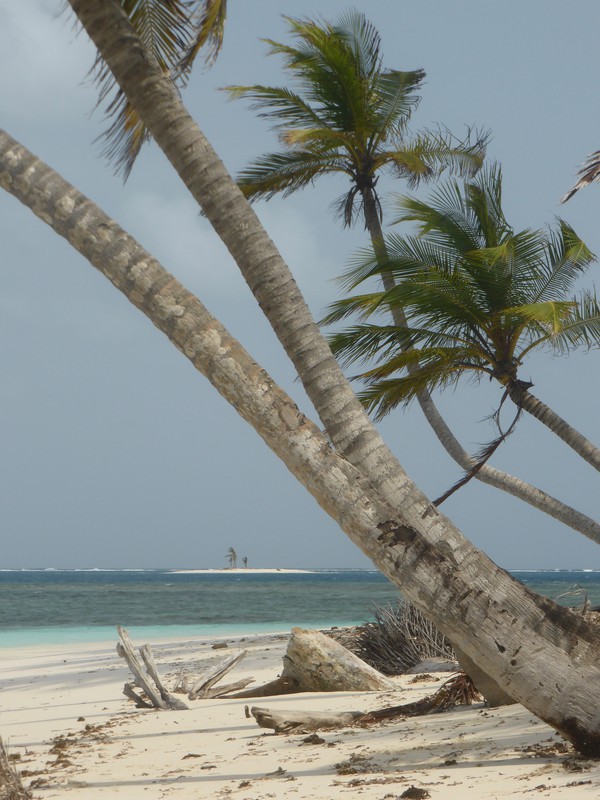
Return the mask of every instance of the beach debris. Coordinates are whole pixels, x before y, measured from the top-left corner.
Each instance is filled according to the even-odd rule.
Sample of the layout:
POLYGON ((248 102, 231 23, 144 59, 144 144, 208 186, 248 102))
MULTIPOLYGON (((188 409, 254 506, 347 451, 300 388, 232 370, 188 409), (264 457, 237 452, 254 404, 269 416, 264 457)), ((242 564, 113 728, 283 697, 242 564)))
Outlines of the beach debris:
POLYGON ((482 699, 470 678, 464 672, 448 678, 436 692, 417 701, 368 712, 353 711, 345 712, 318 712, 291 710, 273 710, 261 707, 253 707, 249 710, 259 726, 272 729, 277 733, 307 733, 311 731, 351 726, 363 726, 400 717, 418 716, 441 712, 459 705, 469 705, 482 699))
POLYGON ((455 660, 452 644, 419 609, 406 600, 400 600, 394 605, 374 606, 374 620, 353 628, 344 628, 329 634, 367 663, 385 675, 397 675, 404 674, 426 659, 441 659, 447 662, 455 660))
POLYGON ((402 793, 399 797, 408 800, 424 800, 431 797, 430 793, 426 790, 411 785, 411 786, 402 793))
POLYGON ((218 688, 216 685, 234 666, 246 656, 247 651, 243 650, 236 654, 230 655, 196 679, 187 692, 190 700, 222 697, 234 691, 238 691, 253 682, 253 678, 246 678, 235 683, 224 685, 218 688))
POLYGON ((121 626, 116 626, 120 641, 117 645, 117 652, 127 663, 134 677, 134 682, 125 683, 123 693, 135 702, 137 708, 155 708, 165 710, 187 710, 188 706, 181 700, 168 692, 164 686, 158 672, 150 646, 146 644, 139 648, 139 653, 143 662, 143 666, 135 652, 127 631, 121 626), (134 690, 141 689, 147 700, 134 690))
POLYGON ((365 715, 362 711, 339 712, 303 712, 299 710, 274 710, 252 706, 251 713, 260 727, 272 729, 277 733, 307 733, 311 731, 332 728, 346 727, 365 715))
POLYGON ((395 691, 398 687, 394 682, 367 664, 341 644, 317 630, 308 630, 296 627, 292 631, 283 660, 283 669, 280 676, 267 684, 236 695, 238 697, 260 697, 302 692, 359 691, 395 691))

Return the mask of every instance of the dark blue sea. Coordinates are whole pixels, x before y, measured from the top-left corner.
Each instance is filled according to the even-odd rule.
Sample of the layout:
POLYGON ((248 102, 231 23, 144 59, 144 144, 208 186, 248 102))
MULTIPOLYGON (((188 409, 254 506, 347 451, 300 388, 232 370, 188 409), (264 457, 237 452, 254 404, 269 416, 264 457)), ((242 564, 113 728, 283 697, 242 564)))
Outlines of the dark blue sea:
MULTIPOLYGON (((339 569, 302 573, 205 573, 183 574, 160 570, 0 570, 0 647, 53 643, 114 640, 116 624, 124 625, 134 638, 148 640, 171 637, 225 636, 290 630, 294 625, 320 628, 358 624, 373 618, 375 606, 394 604, 399 597, 398 590, 377 571, 339 569)), ((593 604, 600 604, 600 571, 512 571, 513 575, 536 591, 567 605, 580 605, 586 598, 593 604)))

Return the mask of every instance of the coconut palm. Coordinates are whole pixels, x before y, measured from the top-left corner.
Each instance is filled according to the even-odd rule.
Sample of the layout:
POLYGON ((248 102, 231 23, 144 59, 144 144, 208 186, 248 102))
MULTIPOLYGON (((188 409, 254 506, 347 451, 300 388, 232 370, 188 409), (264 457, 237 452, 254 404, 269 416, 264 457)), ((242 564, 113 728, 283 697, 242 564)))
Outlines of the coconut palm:
MULTIPOLYGON (((439 132, 423 131, 411 137, 407 126, 419 99, 416 93, 425 75, 421 70, 406 72, 383 69, 379 34, 362 14, 350 13, 336 25, 308 20, 288 19, 292 34, 299 43, 297 48, 268 40, 272 54, 284 56, 286 69, 298 85, 298 92, 285 87, 246 86, 227 87, 232 97, 249 98, 253 108, 274 121, 284 151, 261 157, 238 176, 240 186, 249 199, 271 198, 280 193, 285 196, 312 184, 317 177, 338 173, 350 181, 350 188, 335 204, 346 226, 361 215, 379 259, 384 262, 387 258, 381 225, 381 202, 377 190, 378 177, 384 170, 407 180, 410 186, 435 177, 445 168, 465 173, 475 172, 482 162, 486 136, 481 134, 472 145, 439 132)), ((517 497, 599 542, 600 528, 595 521, 521 479, 479 462, 462 447, 437 409, 429 393, 423 389, 417 399, 438 440, 453 459, 466 471, 477 468, 476 478, 517 497)), ((407 324, 401 307, 391 309, 395 325, 407 324)), ((384 287, 388 291, 395 285, 390 273, 382 272, 384 287)))
POLYGON ((349 179, 350 187, 337 201, 336 208, 346 226, 350 226, 360 212, 371 238, 381 240, 381 203, 375 186, 383 169, 407 180, 410 186, 439 175, 446 168, 465 174, 475 172, 482 164, 486 135, 460 141, 443 130, 424 130, 411 136, 407 125, 420 99, 416 93, 425 77, 424 70, 403 71, 383 69, 380 34, 362 13, 350 12, 335 24, 307 19, 287 19, 292 36, 300 42, 297 47, 267 40, 271 54, 284 56, 285 67, 299 87, 297 92, 286 87, 250 86, 230 86, 225 88, 233 98, 247 98, 260 115, 273 120, 284 151, 263 156, 239 174, 238 183, 247 197, 269 199, 280 193, 286 196, 313 183, 316 178, 337 173, 349 179))
POLYGON ((357 312, 365 321, 332 337, 333 349, 348 361, 376 359, 377 364, 361 375, 367 386, 361 398, 379 418, 400 404, 409 402, 421 392, 454 385, 464 375, 497 380, 519 409, 534 415, 591 464, 600 470, 600 451, 529 392, 531 382, 522 380, 519 371, 530 352, 544 347, 561 354, 580 346, 593 347, 600 345, 600 307, 593 292, 582 292, 577 298, 570 295, 575 283, 596 258, 566 222, 559 220, 555 230, 513 232, 502 211, 500 168, 492 167, 461 187, 455 180, 436 190, 429 203, 409 197, 402 198, 400 221, 417 223, 418 237, 391 237, 388 241, 389 261, 382 267, 374 258, 353 270, 353 286, 383 271, 393 275, 397 285, 393 289, 350 297, 333 305, 329 322, 357 312), (370 323, 373 314, 397 306, 405 309, 411 326, 370 323))
MULTIPOLYGON (((184 86, 198 53, 204 48, 206 63, 212 63, 220 50, 226 14, 226 0, 119 0, 147 53, 178 88, 184 86)), ((106 114, 113 122, 102 137, 105 143, 103 154, 114 163, 117 171, 127 178, 144 142, 151 138, 146 126, 125 94, 117 85, 112 74, 99 55, 92 71, 100 88, 99 104, 106 101, 106 114)))

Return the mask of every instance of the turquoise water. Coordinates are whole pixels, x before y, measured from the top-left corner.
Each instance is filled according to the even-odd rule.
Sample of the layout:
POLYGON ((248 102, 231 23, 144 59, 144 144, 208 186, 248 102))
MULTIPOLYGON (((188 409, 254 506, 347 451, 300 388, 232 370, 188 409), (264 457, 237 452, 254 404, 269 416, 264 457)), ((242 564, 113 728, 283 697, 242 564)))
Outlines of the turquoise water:
MULTIPOLYGON (((178 574, 163 570, 115 571, 0 570, 0 647, 115 640, 117 623, 126 627, 135 640, 153 641, 173 637, 230 636, 290 630, 294 625, 319 628, 358 624, 373 618, 375 606, 395 603, 399 596, 397 588, 377 572, 358 570, 331 570, 300 574, 282 573, 256 574, 178 574)), ((513 571, 513 575, 536 591, 567 605, 580 605, 586 597, 593 605, 600 604, 600 573, 581 571, 513 571)))

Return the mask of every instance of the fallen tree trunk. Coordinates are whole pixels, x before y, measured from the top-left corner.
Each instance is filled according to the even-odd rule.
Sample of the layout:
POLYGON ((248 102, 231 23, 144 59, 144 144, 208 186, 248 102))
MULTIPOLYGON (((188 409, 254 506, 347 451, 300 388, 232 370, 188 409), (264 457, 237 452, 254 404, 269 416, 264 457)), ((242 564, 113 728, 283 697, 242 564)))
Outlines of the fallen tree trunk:
POLYGON ((470 678, 463 672, 445 681, 435 693, 416 701, 369 712, 350 711, 346 712, 321 712, 290 710, 282 710, 276 711, 260 707, 251 707, 250 712, 259 726, 273 729, 276 733, 305 732, 343 727, 354 725, 364 726, 381 721, 402 717, 418 716, 441 712, 459 705, 469 705, 482 699, 470 678))
POLYGON ((388 691, 397 689, 397 685, 392 681, 367 664, 336 641, 316 630, 307 630, 296 627, 292 631, 286 653, 283 658, 284 665, 280 677, 260 687, 234 695, 238 697, 260 697, 302 692, 363 691, 388 691))

